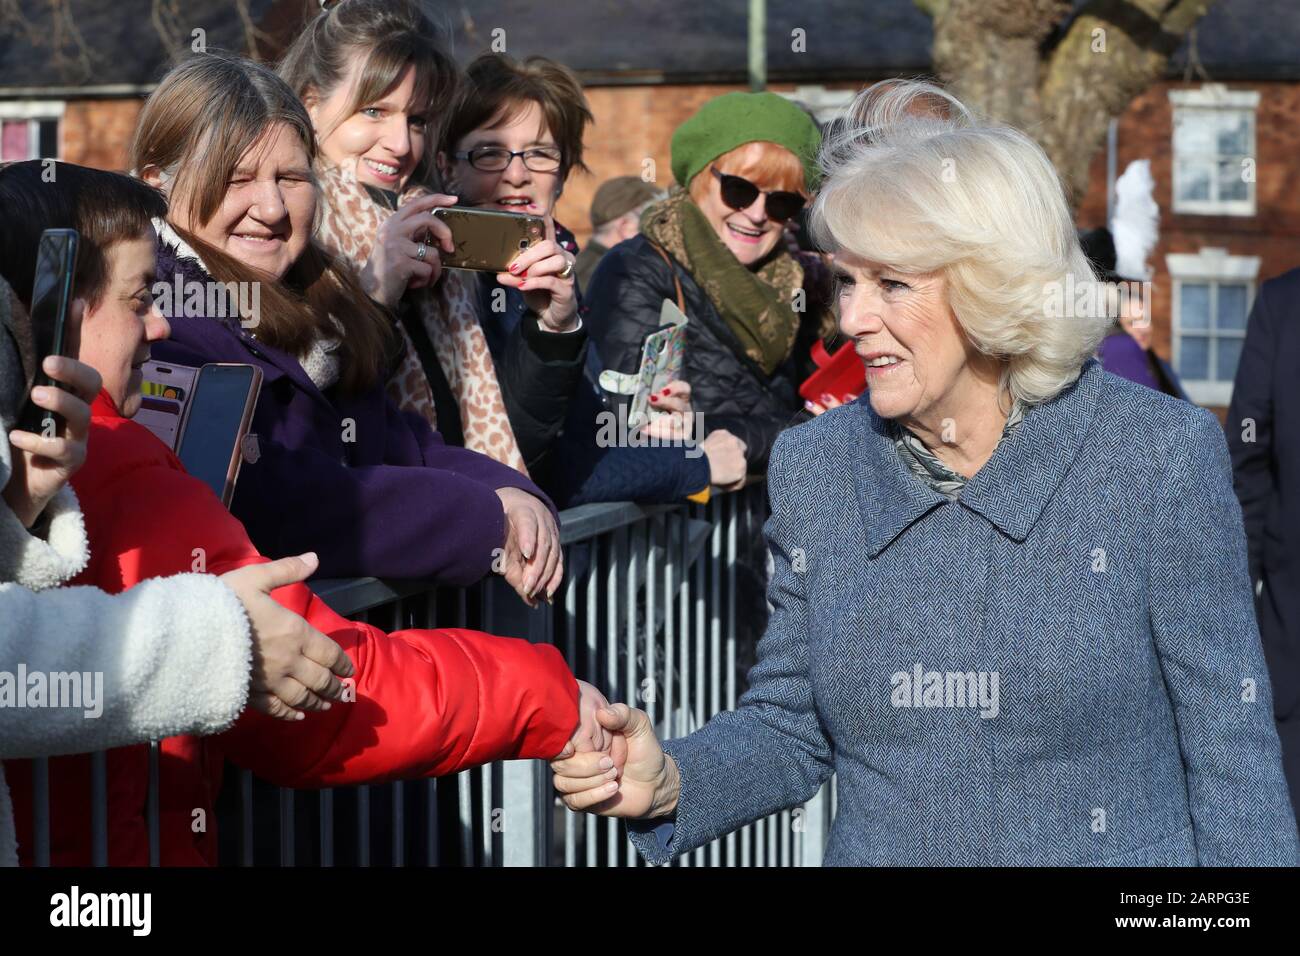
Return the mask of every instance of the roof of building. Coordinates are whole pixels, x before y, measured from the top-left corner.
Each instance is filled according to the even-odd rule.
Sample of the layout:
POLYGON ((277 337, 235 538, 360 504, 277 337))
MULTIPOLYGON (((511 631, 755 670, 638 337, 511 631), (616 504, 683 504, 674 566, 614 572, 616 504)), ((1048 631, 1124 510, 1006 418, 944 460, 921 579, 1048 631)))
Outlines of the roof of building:
MULTIPOLYGON (((574 67, 590 85, 633 83, 744 82, 747 66, 747 0, 656 0, 652 3, 629 3, 624 0, 554 0, 455 0, 439 7, 455 35, 457 56, 464 61, 502 41, 512 55, 544 54, 574 67)), ((18 0, 25 24, 0 23, 0 96, 89 94, 112 95, 147 90, 177 58, 188 54, 200 28, 207 48, 245 50, 247 37, 234 0, 184 0, 184 13, 167 16, 165 11, 179 9, 182 0, 65 0, 70 22, 55 22, 49 0, 18 0)), ((767 5, 768 75, 772 81, 821 82, 926 72, 933 29, 928 16, 907 0, 769 0, 767 5)), ((1194 59, 1213 80, 1300 79, 1300 0, 1218 0, 1197 30, 1194 59)), ((269 31, 263 51, 271 51, 301 26, 304 11, 316 8, 314 0, 244 0, 253 22, 269 31)), ((1190 43, 1185 40, 1170 65, 1170 75, 1181 76, 1188 70, 1190 43)))

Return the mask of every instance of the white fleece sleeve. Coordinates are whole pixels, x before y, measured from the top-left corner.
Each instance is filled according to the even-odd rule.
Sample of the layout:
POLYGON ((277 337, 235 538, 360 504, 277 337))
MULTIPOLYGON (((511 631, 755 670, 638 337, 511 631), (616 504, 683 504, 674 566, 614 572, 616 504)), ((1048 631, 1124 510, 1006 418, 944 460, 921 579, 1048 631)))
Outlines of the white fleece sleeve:
POLYGON ((212 734, 227 728, 245 708, 252 658, 249 624, 240 600, 216 576, 200 574, 185 574, 146 581, 115 597, 90 587, 59 588, 37 594, 12 584, 0 585, 0 759, 44 756, 100 750, 181 734, 212 734), (17 707, 16 694, 32 700, 32 675, 58 673, 80 672, 81 706, 51 707, 52 695, 47 689, 46 707, 17 707), (27 686, 19 686, 20 665, 27 686))
POLYGON ((86 567, 89 557, 87 537, 79 503, 71 487, 65 485, 46 506, 43 515, 46 530, 43 536, 33 535, 7 506, 0 504, 0 582, 13 582, 35 591, 55 587, 73 578, 86 567))

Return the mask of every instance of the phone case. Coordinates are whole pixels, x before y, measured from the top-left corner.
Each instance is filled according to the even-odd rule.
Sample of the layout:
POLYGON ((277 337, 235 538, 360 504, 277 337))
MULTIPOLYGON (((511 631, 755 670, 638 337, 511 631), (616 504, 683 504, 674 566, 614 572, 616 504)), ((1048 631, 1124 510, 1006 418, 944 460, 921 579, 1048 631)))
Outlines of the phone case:
POLYGON ((507 271, 509 264, 522 250, 543 240, 545 236, 545 223, 543 218, 516 213, 453 207, 438 207, 433 214, 444 221, 451 230, 455 250, 451 253, 439 250, 443 267, 495 273, 507 271))
POLYGON ((859 396, 867 389, 865 368, 860 357, 856 353, 851 341, 844 343, 833 355, 829 355, 819 339, 812 347, 811 356, 818 369, 800 386, 799 393, 806 400, 820 402, 820 395, 829 393, 843 403, 847 403, 850 395, 859 396))
POLYGON ((638 373, 630 375, 607 370, 601 373, 599 381, 602 387, 615 394, 631 396, 628 418, 629 426, 636 428, 648 423, 666 413, 650 407, 649 397, 661 391, 671 382, 681 378, 684 361, 687 317, 672 300, 665 299, 661 307, 660 328, 645 337, 638 373))
POLYGON ((189 397, 198 369, 190 366, 149 361, 142 366, 143 380, 141 388, 143 396, 141 408, 133 420, 149 429, 173 451, 177 450, 189 397))

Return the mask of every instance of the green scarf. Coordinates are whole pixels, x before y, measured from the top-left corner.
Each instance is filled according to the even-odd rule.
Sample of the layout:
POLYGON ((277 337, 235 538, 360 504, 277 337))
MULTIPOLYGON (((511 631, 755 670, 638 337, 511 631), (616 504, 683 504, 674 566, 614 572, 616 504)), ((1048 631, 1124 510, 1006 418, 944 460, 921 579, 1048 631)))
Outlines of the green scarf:
POLYGON ((803 287, 803 268, 781 243, 760 269, 753 273, 740 262, 716 234, 715 230, 684 188, 675 185, 666 199, 648 208, 642 216, 641 231, 678 261, 702 289, 741 344, 745 354, 771 375, 790 354, 801 321, 792 304, 795 292, 803 287))

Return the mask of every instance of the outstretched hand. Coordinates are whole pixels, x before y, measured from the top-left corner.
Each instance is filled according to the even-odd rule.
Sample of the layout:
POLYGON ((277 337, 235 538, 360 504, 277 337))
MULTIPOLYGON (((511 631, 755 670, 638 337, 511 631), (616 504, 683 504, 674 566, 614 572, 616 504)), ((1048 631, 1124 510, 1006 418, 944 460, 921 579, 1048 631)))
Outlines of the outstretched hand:
POLYGON ((680 789, 680 779, 675 762, 662 750, 647 713, 623 703, 596 711, 596 718, 611 737, 609 754, 598 751, 577 752, 571 743, 549 764, 554 773, 554 785, 569 809, 586 811, 604 816, 634 818, 668 816, 675 810, 680 789))

